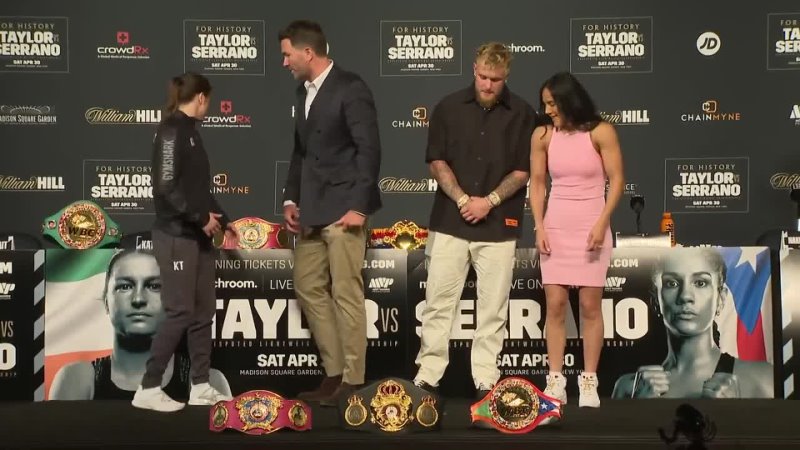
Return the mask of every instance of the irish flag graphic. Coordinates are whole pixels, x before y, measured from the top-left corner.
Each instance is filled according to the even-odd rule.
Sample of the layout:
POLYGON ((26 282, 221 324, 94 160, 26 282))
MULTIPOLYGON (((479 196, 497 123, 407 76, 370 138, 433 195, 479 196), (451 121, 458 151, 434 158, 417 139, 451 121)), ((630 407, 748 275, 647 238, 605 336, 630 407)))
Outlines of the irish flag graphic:
POLYGON ((45 400, 49 399, 50 389, 54 377, 64 365, 77 361, 90 361, 110 353, 113 339, 113 329, 105 309, 103 294, 106 273, 110 260, 118 250, 110 249, 98 249, 85 251, 53 249, 47 250, 46 267, 45 302, 45 400))

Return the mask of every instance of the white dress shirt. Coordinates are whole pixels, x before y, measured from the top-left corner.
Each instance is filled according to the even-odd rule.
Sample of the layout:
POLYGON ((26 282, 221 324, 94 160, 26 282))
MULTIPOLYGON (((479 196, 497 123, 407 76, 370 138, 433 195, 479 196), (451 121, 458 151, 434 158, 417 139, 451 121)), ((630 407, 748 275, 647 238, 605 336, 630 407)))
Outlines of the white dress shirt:
POLYGON ((305 118, 307 118, 311 106, 313 101, 322 85, 330 72, 333 66, 333 61, 331 61, 327 68, 315 79, 312 81, 307 81, 304 83, 307 93, 305 101, 305 118))

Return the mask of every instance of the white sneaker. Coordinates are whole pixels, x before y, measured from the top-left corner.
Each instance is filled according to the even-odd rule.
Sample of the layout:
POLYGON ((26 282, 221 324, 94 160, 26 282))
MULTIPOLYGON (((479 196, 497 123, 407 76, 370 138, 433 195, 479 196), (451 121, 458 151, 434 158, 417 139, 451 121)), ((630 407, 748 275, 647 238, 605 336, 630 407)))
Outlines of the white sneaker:
POLYGON ((196 385, 192 384, 188 404, 195 406, 210 406, 215 404, 220 401, 230 401, 233 397, 225 395, 218 391, 207 382, 196 385))
POLYGON ((185 404, 174 400, 167 395, 160 387, 149 388, 145 389, 139 386, 131 403, 135 408, 147 409, 162 412, 173 412, 178 411, 184 408, 185 404))
MULTIPOLYGON (((566 379, 561 373, 552 375, 548 374, 546 377, 547 385, 543 393, 559 401, 563 405, 567 404, 566 383, 566 379)), ((544 419, 540 422, 540 425, 545 425, 557 422, 559 419, 551 416, 544 419)))
POLYGON ((567 382, 565 377, 559 373, 551 376, 549 373, 546 377, 547 383, 544 394, 554 398, 560 401, 562 405, 567 404, 567 399, 566 386, 567 382))
POLYGON ((579 394, 579 407, 587 407, 598 408, 600 405, 600 401, 597 390, 599 383, 596 375, 586 375, 582 373, 578 376, 579 394))

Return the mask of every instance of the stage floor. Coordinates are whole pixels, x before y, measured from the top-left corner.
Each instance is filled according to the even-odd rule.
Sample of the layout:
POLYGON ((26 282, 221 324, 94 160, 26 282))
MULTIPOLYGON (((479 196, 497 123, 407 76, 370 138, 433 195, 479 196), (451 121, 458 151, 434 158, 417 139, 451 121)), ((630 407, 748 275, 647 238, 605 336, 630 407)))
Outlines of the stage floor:
MULTIPOLYGON (((229 430, 221 435, 207 430, 209 407, 190 407, 178 413, 167 414, 138 410, 123 401, 60 401, 33 403, 0 403, 0 449, 252 449, 258 447, 293 450, 318 448, 356 450, 411 449, 415 450, 434 449, 482 450, 530 448, 562 449, 677 448, 688 443, 683 437, 670 446, 661 441, 657 430, 661 427, 671 431, 676 408, 686 402, 675 400, 604 400, 601 409, 582 409, 571 403, 565 407, 564 420, 558 425, 541 427, 526 435, 505 435, 495 431, 470 428, 468 399, 448 399, 441 431, 399 436, 338 430, 338 419, 335 409, 314 407, 314 430, 306 432, 283 430, 266 436, 251 436, 229 430)), ((779 400, 703 400, 687 402, 710 418, 716 424, 716 436, 706 447, 710 449, 723 448, 755 449, 796 448, 800 445, 800 426, 797 421, 800 402, 779 400)))

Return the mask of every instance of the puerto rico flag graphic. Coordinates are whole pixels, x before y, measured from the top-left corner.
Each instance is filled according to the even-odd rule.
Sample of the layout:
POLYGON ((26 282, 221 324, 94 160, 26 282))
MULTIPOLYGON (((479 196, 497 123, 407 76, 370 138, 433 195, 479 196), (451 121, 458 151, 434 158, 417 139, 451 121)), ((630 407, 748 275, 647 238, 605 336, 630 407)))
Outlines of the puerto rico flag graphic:
POLYGON ((729 247, 718 249, 726 264, 727 277, 726 282, 729 292, 719 326, 720 332, 720 346, 723 351, 743 360, 773 362, 772 341, 772 298, 770 253, 766 247, 729 247))

